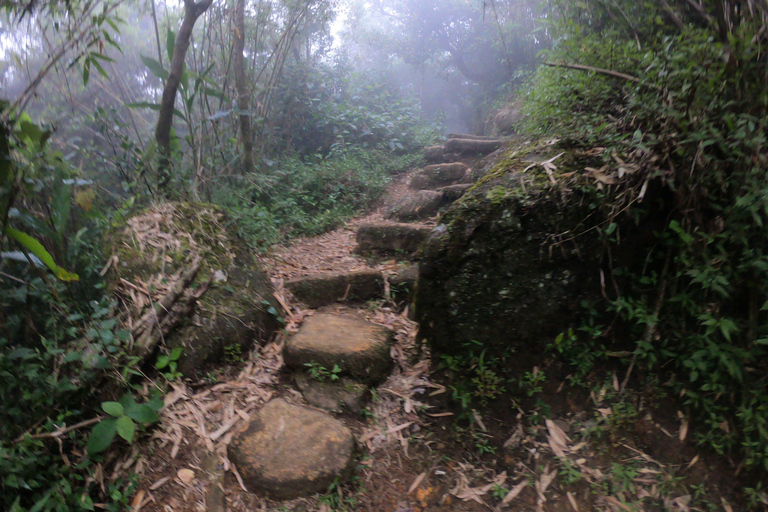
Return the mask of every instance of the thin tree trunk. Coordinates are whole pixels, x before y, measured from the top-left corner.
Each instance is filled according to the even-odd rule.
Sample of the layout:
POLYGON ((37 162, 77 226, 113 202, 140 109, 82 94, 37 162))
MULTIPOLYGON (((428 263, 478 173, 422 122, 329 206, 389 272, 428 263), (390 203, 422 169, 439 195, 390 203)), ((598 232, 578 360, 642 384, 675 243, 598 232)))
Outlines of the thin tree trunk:
POLYGON ((253 158, 253 147, 249 108, 249 93, 247 88, 244 55, 244 16, 245 0, 237 0, 235 12, 235 22, 233 44, 235 75, 235 79, 237 94, 237 105, 240 112, 239 118, 243 149, 243 173, 251 173, 254 167, 253 158))
POLYGON ((170 138, 174 112, 175 102, 193 29, 197 20, 210 6, 213 0, 206 0, 196 3, 192 0, 184 0, 185 12, 181 27, 176 38, 169 76, 165 84, 155 132, 155 137, 161 158, 159 172, 159 189, 161 193, 165 193, 170 177, 169 173, 170 157, 170 138))

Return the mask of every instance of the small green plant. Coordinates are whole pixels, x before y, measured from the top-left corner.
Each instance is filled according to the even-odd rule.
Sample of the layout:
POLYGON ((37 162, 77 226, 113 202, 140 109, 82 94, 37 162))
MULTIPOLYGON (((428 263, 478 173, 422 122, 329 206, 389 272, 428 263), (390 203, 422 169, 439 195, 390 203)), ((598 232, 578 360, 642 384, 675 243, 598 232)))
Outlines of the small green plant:
POLYGON ((528 397, 532 397, 537 394, 541 393, 543 389, 542 385, 546 380, 546 375, 537 366, 531 371, 527 372, 519 379, 519 387, 525 392, 528 397))
POLYGON ((494 483, 494 484, 491 490, 491 493, 494 498, 498 500, 503 500, 509 492, 509 489, 501 485, 494 483))
POLYGON ((358 501, 354 496, 349 493, 345 493, 343 488, 338 478, 337 477, 331 485, 330 485, 326 494, 320 497, 319 501, 333 511, 345 512, 354 508, 358 505, 358 501))
POLYGON ((101 409, 110 416, 100 421, 92 430, 87 445, 88 454, 92 456, 97 454, 109 447, 116 435, 122 438, 130 444, 132 444, 137 430, 153 424, 159 420, 157 413, 163 405, 162 397, 156 397, 143 404, 137 403, 131 393, 125 393, 118 402, 111 401, 101 402, 101 409))
POLYGON ((571 485, 582 480, 582 473, 576 465, 568 459, 563 457, 557 459, 560 467, 559 476, 563 477, 563 482, 567 485, 571 485))
POLYGON ((178 365, 178 361, 181 356, 183 351, 183 347, 175 347, 169 355, 163 355, 159 356, 155 365, 156 369, 160 371, 163 376, 169 381, 173 381, 182 375, 177 369, 178 365), (161 371, 167 369, 167 371, 161 371))
POLYGON ((234 365, 243 362, 243 358, 242 349, 239 345, 235 344, 229 344, 224 347, 224 361, 228 364, 234 365))
POLYGON ((489 444, 489 436, 485 434, 479 434, 479 433, 474 436, 475 438, 475 446, 477 450, 480 455, 489 454, 495 455, 497 449, 489 444))
POLYGON ((336 364, 329 370, 324 366, 316 362, 308 362, 303 366, 307 367, 307 371, 311 379, 322 382, 329 381, 334 382, 339 380, 342 372, 342 369, 336 364))

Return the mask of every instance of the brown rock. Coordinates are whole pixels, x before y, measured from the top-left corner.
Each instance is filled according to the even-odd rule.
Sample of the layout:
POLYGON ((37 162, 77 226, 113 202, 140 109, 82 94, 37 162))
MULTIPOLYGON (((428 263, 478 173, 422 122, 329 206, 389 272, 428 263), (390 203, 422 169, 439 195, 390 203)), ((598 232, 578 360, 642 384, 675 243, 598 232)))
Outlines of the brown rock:
POLYGON ((469 188, 471 188, 472 184, 458 184, 444 187, 436 190, 442 193, 444 198, 447 203, 451 203, 457 200, 463 196, 469 188))
POLYGON ((427 218, 435 215, 443 204, 443 194, 432 190, 421 190, 400 199, 386 214, 386 218, 393 218, 402 221, 414 220, 427 218))
POLYGON ((477 140, 497 140, 492 137, 479 135, 468 134, 456 133, 451 133, 447 135, 447 139, 454 139, 477 140))
POLYGON ((289 404, 280 398, 268 403, 255 415, 247 429, 234 437, 228 448, 229 459, 235 464, 247 488, 253 492, 264 492, 276 499, 289 499, 324 491, 334 480, 347 474, 352 462, 354 439, 350 430, 339 421, 322 412, 289 404))
POLYGON ((431 230, 429 227, 406 224, 366 224, 359 227, 356 237, 358 245, 357 251, 368 251, 373 250, 385 252, 402 251, 412 253, 417 251, 421 244, 425 241, 431 230))
POLYGON ((422 190, 433 189, 461 182, 465 182, 471 170, 467 165, 459 162, 454 163, 440 164, 427 166, 411 178, 410 184, 410 188, 416 190, 422 190))
POLYGON ((345 412, 356 415, 362 410, 368 389, 367 385, 343 377, 336 381, 320 381, 313 379, 305 372, 300 371, 295 374, 296 383, 307 402, 316 407, 337 413, 345 412))
POLYGON ((390 286, 390 296, 395 302, 410 301, 416 288, 416 284, 418 280, 419 270, 417 265, 413 265, 402 269, 396 273, 389 276, 388 279, 390 286))
POLYGON ((445 145, 445 152, 454 152, 460 154, 467 154, 482 155, 489 154, 500 148, 503 143, 501 140, 480 140, 453 138, 447 141, 445 145))
POLYGON ((377 271, 367 270, 347 273, 321 274, 290 280, 285 283, 285 287, 299 300, 311 308, 317 308, 344 300, 353 301, 362 301, 382 297, 384 291, 383 276, 377 271))
POLYGON ((434 163, 439 163, 443 161, 444 157, 443 146, 433 146, 429 147, 425 147, 424 152, 425 158, 427 162, 434 163))
POLYGON ((352 317, 328 314, 317 314, 308 318, 298 333, 287 340, 283 352, 285 364, 290 367, 304 370, 307 363, 317 363, 330 370, 337 364, 344 373, 365 381, 374 382, 386 376, 392 364, 389 353, 393 340, 393 333, 384 327, 352 317))

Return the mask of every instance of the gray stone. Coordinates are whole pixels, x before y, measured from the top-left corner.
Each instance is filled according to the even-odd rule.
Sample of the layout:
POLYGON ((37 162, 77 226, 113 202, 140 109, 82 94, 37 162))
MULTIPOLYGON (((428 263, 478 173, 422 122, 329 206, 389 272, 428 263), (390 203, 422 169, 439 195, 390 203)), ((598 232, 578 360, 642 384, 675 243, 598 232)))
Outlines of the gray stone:
POLYGON ((456 133, 451 133, 447 135, 447 139, 454 139, 477 140, 497 140, 493 137, 486 136, 480 135, 468 134, 456 133))
POLYGON ((356 238, 358 245, 357 251, 372 251, 390 252, 401 251, 411 253, 416 252, 427 237, 432 228, 407 224, 379 223, 361 225, 357 232, 356 238))
MULTIPOLYGON (((420 338, 428 340, 436 351, 461 354, 467 342, 478 341, 490 354, 499 355, 509 350, 532 357, 543 347, 542 341, 556 335, 568 327, 581 300, 599 294, 599 262, 602 255, 600 244, 595 235, 587 232, 568 245, 555 246, 550 234, 578 232, 581 223, 589 214, 588 206, 575 200, 565 205, 529 178, 524 191, 521 185, 521 173, 530 165, 524 161, 525 151, 513 157, 505 153, 505 168, 476 184, 460 199, 446 209, 421 251, 419 282, 414 300, 420 338)), ((552 148, 544 148, 546 158, 554 156, 552 148)))
POLYGON ((466 193, 469 188, 471 188, 472 184, 458 184, 444 187, 437 189, 437 191, 442 193, 446 203, 451 203, 459 199, 466 193))
POLYGON ((466 164, 460 162, 432 165, 428 166, 412 176, 409 187, 414 190, 424 190, 433 189, 462 182, 466 182, 471 170, 466 164))
POLYGON ((443 204, 443 197, 442 193, 431 190, 423 190, 407 195, 400 200, 386 213, 385 217, 396 219, 400 221, 407 221, 423 219, 436 215, 443 204))
POLYGON ((314 275, 286 281, 284 286, 299 300, 311 308, 317 308, 344 300, 349 301, 363 301, 383 297, 384 289, 383 277, 380 272, 371 270, 353 272, 314 275))
POLYGON ((432 163, 438 163, 443 162, 444 157, 443 146, 433 146, 429 147, 425 147, 424 152, 425 158, 427 162, 432 163))
POLYGON ((339 413, 344 412, 356 415, 362 410, 368 389, 367 385, 343 377, 336 381, 321 381, 311 378, 306 372, 298 371, 295 375, 295 381, 307 402, 316 407, 332 412, 339 413))
POLYGON ((503 143, 501 140, 480 140, 470 139, 452 138, 447 141, 445 145, 445 152, 453 152, 464 155, 482 155, 489 154, 500 148, 503 143))
POLYGON ((330 370, 337 364, 344 374, 369 382, 379 381, 387 375, 392 365, 390 354, 390 348, 393 342, 393 333, 384 327, 349 316, 320 313, 307 318, 299 332, 288 339, 283 352, 285 364, 289 367, 304 370, 307 363, 317 363, 330 370))
POLYGON ((257 412, 246 430, 237 434, 228 447, 228 457, 236 466, 247 488, 252 492, 263 492, 273 498, 289 499, 324 491, 338 478, 345 478, 349 473, 353 459, 354 439, 349 429, 328 414, 316 410, 289 404, 280 398, 270 402, 257 412))

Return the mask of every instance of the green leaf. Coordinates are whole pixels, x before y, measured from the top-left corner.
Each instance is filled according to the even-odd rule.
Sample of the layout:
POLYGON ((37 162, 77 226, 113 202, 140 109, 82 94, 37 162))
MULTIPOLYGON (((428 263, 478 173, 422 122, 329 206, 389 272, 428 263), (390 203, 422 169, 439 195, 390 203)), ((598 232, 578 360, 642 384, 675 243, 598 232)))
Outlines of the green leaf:
POLYGON ((146 405, 156 412, 160 410, 164 405, 164 401, 162 397, 161 396, 157 396, 151 400, 146 403, 146 405))
POLYGON ((164 80, 168 80, 169 72, 163 68, 162 64, 156 60, 145 56, 140 56, 141 60, 144 65, 158 78, 164 80))
POLYGON ((42 245, 42 244, 27 234, 13 228, 7 227, 6 234, 23 246, 30 252, 39 258, 57 277, 60 281, 79 281, 79 276, 60 267, 55 263, 52 257, 42 245))
POLYGON ((160 370, 163 369, 168 366, 170 360, 167 356, 163 355, 158 357, 156 364, 156 369, 160 370))
POLYGON ((120 403, 111 401, 109 402, 102 402, 101 405, 102 410, 111 416, 115 417, 119 417, 125 415, 125 411, 124 407, 120 403))
POLYGON ((172 350, 172 351, 169 357, 170 361, 177 361, 180 357, 183 351, 183 347, 177 347, 172 350))
POLYGON ((133 420, 128 416, 123 416, 117 419, 116 426, 117 433, 130 444, 133 440, 135 433, 135 424, 133 420))
POLYGON ((109 418, 98 423, 92 430, 88 441, 87 448, 88 455, 94 455, 106 449, 111 443, 114 438, 117 431, 117 420, 114 418, 109 418))
POLYGON ((144 424, 151 424, 159 421, 159 417, 153 409, 146 404, 136 404, 136 405, 126 410, 126 415, 137 422, 144 424))
POLYGON ((120 398, 119 402, 126 410, 131 408, 132 407, 136 404, 135 399, 131 393, 126 393, 120 398))
POLYGON ((166 37, 166 46, 169 62, 172 62, 173 58, 173 54, 175 49, 175 44, 176 34, 168 27, 166 37))
POLYGON ((162 105, 146 102, 131 102, 124 105, 129 108, 149 108, 155 111, 159 111, 162 105))

